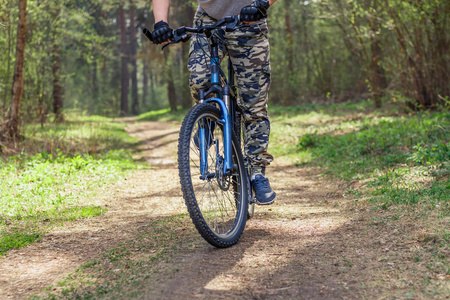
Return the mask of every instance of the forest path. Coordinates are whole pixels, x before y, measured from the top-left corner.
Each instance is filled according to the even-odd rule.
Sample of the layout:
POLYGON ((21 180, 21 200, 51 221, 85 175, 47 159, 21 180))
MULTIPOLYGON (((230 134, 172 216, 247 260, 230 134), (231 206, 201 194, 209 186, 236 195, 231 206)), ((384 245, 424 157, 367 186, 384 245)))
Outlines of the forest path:
MULTIPOLYGON (((348 210, 341 194, 342 186, 324 183, 318 170, 303 166, 293 166, 278 159, 268 171, 272 186, 277 193, 276 202, 270 206, 257 206, 254 218, 249 221, 239 244, 227 249, 216 249, 203 241, 185 215, 186 211, 179 186, 176 156, 179 123, 133 122, 127 120, 129 134, 141 139, 141 158, 150 164, 151 168, 137 171, 114 186, 97 193, 94 204, 107 206, 109 210, 107 214, 88 220, 82 220, 54 229, 43 237, 41 242, 8 253, 0 259, 0 299, 22 299, 34 294, 46 295, 44 289, 53 284, 57 291, 58 283, 82 265, 96 260, 101 262, 102 268, 116 275, 122 271, 108 261, 103 264, 104 253, 124 242, 142 240, 142 228, 149 228, 150 223, 168 217, 184 214, 184 224, 166 224, 162 231, 175 237, 145 245, 145 254, 136 247, 127 252, 130 260, 148 264, 154 272, 136 287, 125 287, 134 293, 120 294, 114 298, 127 298, 131 295, 147 299, 190 299, 194 298, 215 299, 379 299, 382 293, 389 293, 399 288, 397 282, 380 282, 389 268, 381 258, 400 246, 386 237, 387 231, 370 223, 372 212, 365 210, 348 210), (157 252, 161 244, 170 245, 183 245, 170 251, 170 255, 155 261, 149 260, 147 254, 157 252)), ((164 236, 153 227, 153 235, 164 236)), ((137 276, 143 277, 140 269, 137 276)), ((130 273, 123 273, 128 278, 130 273)))

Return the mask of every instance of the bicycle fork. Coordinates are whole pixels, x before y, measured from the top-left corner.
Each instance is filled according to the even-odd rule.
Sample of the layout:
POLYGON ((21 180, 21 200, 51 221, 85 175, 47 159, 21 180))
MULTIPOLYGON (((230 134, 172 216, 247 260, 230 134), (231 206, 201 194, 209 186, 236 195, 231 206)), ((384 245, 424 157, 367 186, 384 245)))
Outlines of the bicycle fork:
MULTIPOLYGON (((224 140, 224 151, 223 176, 230 176, 233 172, 232 147, 232 138, 231 117, 228 111, 227 105, 222 99, 218 98, 211 98, 204 101, 204 103, 214 103, 218 105, 220 109, 221 113, 221 118, 216 122, 223 126, 224 140)), ((201 158, 200 166, 201 174, 202 178, 207 178, 209 173, 208 166, 207 148, 206 127, 206 120, 202 119, 200 122, 199 136, 200 152, 200 160, 201 158)), ((218 147, 216 144, 216 150, 218 147)))

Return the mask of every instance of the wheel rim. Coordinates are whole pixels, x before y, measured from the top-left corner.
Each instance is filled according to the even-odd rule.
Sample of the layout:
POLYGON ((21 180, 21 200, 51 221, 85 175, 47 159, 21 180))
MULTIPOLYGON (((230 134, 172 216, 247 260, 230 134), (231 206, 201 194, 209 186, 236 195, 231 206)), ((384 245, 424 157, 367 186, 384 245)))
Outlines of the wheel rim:
MULTIPOLYGON (((224 149, 223 132, 223 126, 216 122, 218 118, 212 114, 204 114, 197 119, 191 133, 189 151, 190 176, 194 193, 198 207, 206 224, 217 235, 226 238, 233 235, 235 230, 238 228, 237 224, 240 207, 240 196, 242 192, 242 177, 236 172, 232 175, 225 178, 220 174, 220 170, 223 166, 224 149), (213 131, 213 142, 211 146, 207 151, 208 169, 207 176, 203 177, 200 170, 200 152, 197 146, 194 138, 199 129, 201 120, 207 124, 215 123, 216 125, 213 131)), ((239 164, 238 160, 233 158, 233 164, 239 164)), ((199 143, 197 138, 197 144, 199 143)))

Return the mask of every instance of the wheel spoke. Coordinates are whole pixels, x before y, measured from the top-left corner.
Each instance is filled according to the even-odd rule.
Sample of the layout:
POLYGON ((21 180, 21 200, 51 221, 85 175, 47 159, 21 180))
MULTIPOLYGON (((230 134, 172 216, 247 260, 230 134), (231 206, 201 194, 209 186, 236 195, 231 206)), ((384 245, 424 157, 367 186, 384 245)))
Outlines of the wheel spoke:
POLYGON ((245 225, 247 210, 247 193, 243 190, 246 186, 246 177, 242 178, 245 171, 242 156, 236 151, 240 148, 233 139, 232 147, 233 163, 237 168, 231 176, 225 176, 223 172, 225 156, 223 126, 217 123, 219 116, 219 110, 208 104, 198 104, 189 113, 195 114, 196 118, 191 118, 187 115, 188 121, 183 122, 182 132, 180 132, 180 140, 189 141, 179 145, 179 164, 182 188, 191 217, 197 228, 205 239, 212 244, 219 247, 227 247, 237 242, 245 225), (206 152, 207 166, 206 174, 201 172, 202 160, 199 148, 200 138, 197 134, 201 125, 205 127, 207 146, 206 152), (211 132, 208 128, 215 128, 211 132))

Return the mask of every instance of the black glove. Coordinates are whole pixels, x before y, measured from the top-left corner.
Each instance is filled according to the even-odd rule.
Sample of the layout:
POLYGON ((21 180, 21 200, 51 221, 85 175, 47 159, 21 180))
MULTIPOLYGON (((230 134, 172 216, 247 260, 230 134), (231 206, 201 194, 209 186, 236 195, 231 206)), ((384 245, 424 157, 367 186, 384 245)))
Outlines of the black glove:
POLYGON ((162 44, 173 39, 173 31, 166 22, 162 21, 158 21, 154 26, 154 32, 153 30, 152 35, 153 43, 156 44, 162 44))
POLYGON ((260 0, 256 1, 251 5, 243 7, 240 13, 240 17, 241 21, 245 23, 256 22, 267 17, 267 11, 270 6, 269 1, 265 0, 260 0))

